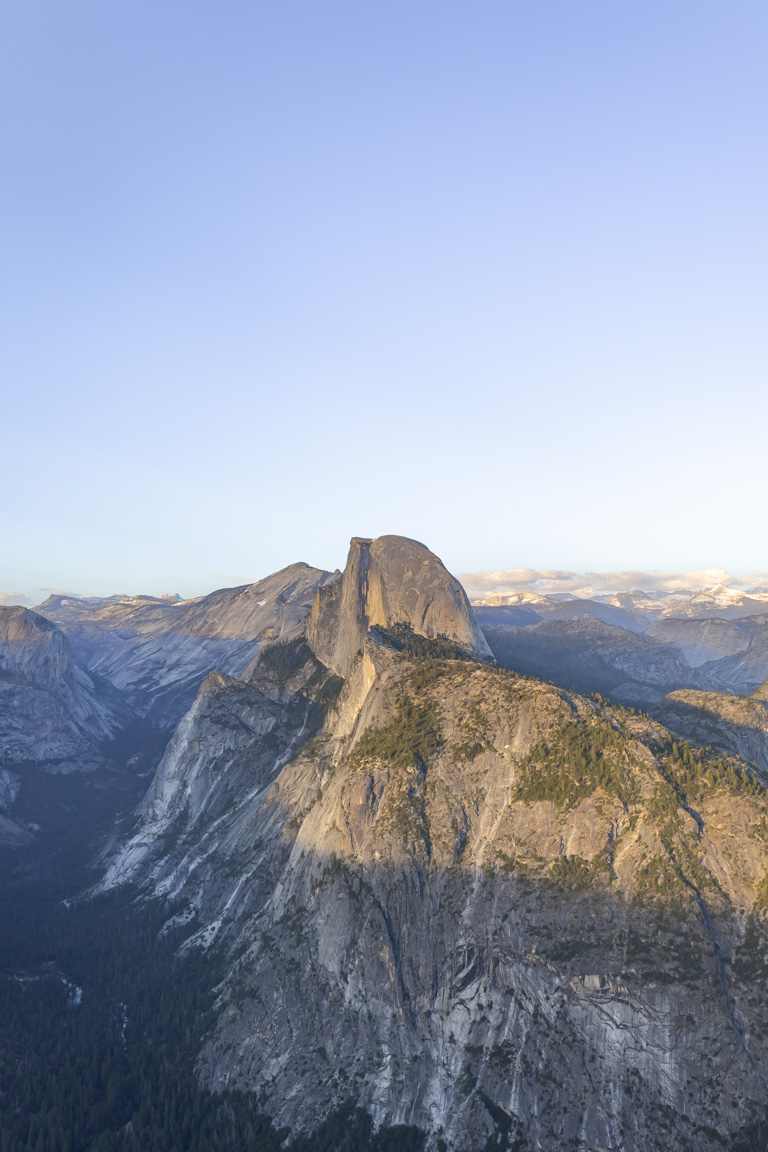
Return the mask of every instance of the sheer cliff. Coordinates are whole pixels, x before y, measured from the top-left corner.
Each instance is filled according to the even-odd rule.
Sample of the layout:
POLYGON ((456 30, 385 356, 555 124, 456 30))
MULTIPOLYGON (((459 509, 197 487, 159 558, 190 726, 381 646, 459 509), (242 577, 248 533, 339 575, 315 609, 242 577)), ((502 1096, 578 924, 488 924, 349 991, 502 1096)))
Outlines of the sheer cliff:
POLYGON ((462 586, 447 571, 440 560, 423 545, 403 537, 384 536, 374 539, 353 538, 345 570, 340 580, 326 584, 315 598, 308 627, 308 641, 318 657, 340 675, 347 676, 362 649, 364 640, 371 628, 403 624, 426 637, 446 636, 479 657, 490 657, 491 653, 462 586))

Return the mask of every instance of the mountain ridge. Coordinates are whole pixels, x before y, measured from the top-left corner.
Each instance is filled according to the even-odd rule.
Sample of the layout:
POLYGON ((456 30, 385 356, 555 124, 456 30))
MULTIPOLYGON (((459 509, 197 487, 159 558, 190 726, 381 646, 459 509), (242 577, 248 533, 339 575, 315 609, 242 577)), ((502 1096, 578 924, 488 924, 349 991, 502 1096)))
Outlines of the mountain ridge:
MULTIPOLYGON (((201 923, 188 948, 217 949, 229 960, 214 1027, 201 1049, 197 1072, 216 1092, 235 1087, 259 1092, 276 1120, 306 1129, 352 1096, 380 1124, 415 1123, 428 1134, 428 1146, 470 1151, 486 1140, 557 1152, 564 1147, 617 1147, 646 1152, 695 1139, 697 1149, 715 1151, 724 1135, 753 1120, 765 1096, 768 1063, 765 996, 755 997, 746 974, 763 953, 761 895, 768 869, 766 785, 741 759, 695 749, 647 717, 506 671, 461 642, 473 629, 460 598, 453 616, 402 620, 403 600, 371 591, 358 537, 343 575, 317 590, 306 634, 264 647, 242 680, 211 673, 165 754, 132 832, 110 854, 104 885, 138 883, 140 890, 187 902, 201 923), (567 1081, 544 1073, 568 1061, 567 1081)), ((403 587, 429 599, 407 561, 413 542, 398 543, 389 556, 405 558, 403 587)))

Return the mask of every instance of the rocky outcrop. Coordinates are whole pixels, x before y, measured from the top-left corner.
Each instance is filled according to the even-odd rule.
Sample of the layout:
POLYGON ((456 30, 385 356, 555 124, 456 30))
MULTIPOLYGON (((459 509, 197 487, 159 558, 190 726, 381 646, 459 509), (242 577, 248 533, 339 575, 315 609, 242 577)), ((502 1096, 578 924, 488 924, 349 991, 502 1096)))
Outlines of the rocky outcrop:
POLYGON ((313 606, 307 633, 309 642, 319 659, 339 675, 346 677, 363 650, 365 639, 374 627, 388 629, 395 625, 407 625, 416 633, 431 638, 443 636, 457 643, 477 657, 490 657, 491 653, 462 586, 445 568, 441 561, 422 544, 400 536, 383 536, 376 539, 353 538, 344 572, 340 579, 318 589, 313 606))
POLYGON ((240 675, 264 643, 293 638, 304 628, 316 591, 329 577, 328 573, 298 562, 254 584, 219 591, 188 601, 141 596, 86 600, 55 595, 39 607, 41 613, 58 624, 70 638, 76 658, 119 690, 139 713, 161 727, 173 726, 192 704, 200 684, 207 673, 215 669, 231 675, 240 675))
POLYGON ((768 695, 764 686, 747 698, 731 694, 685 690, 670 693, 654 709, 654 714, 671 730, 700 745, 710 745, 739 756, 749 763, 754 764, 768 780, 768 695))

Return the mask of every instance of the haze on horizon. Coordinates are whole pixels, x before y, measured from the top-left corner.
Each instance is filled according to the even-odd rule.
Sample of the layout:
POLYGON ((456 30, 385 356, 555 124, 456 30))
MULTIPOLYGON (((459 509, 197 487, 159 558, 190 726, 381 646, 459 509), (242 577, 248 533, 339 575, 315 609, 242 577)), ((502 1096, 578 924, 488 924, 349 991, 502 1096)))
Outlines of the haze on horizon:
POLYGON ((211 6, 195 0, 105 6, 93 0, 32 0, 4 11, 0 41, 0 127, 3 149, 0 315, 3 425, 0 597, 39 602, 49 591, 195 594, 256 580, 298 559, 330 570, 343 564, 350 535, 399 533, 424 541, 457 575, 654 573, 668 580, 716 568, 741 588, 765 579, 766 302, 768 163, 763 145, 768 86, 764 65, 768 9, 754 1, 726 9, 715 2, 618 6, 605 1, 467 5, 455 2, 375 7, 342 2, 211 6))

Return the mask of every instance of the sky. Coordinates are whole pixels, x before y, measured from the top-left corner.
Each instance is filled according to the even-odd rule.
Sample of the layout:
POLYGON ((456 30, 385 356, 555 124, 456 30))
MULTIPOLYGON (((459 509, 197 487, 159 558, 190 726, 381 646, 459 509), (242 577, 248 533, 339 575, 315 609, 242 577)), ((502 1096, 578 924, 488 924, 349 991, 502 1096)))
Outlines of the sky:
POLYGON ((765 573, 768 398, 768 68, 768 5, 704 0, 525 0, 254 3, 248 0, 0 0, 0 596, 39 601, 49 592, 195 594, 260 578, 298 559, 330 569, 343 565, 350 536, 398 533, 424 541, 458 574, 529 570, 765 573))

